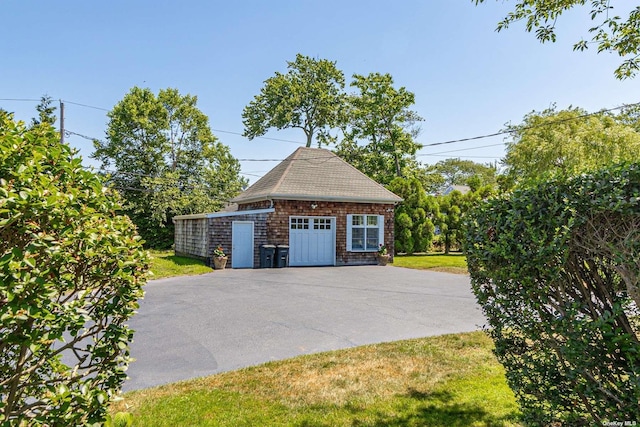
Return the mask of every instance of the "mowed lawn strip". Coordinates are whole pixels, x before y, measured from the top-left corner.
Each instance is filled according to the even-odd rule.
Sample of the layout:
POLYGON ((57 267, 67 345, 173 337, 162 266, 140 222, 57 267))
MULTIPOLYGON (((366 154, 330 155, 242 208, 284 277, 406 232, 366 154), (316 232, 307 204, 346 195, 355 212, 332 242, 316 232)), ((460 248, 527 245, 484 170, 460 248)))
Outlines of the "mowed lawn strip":
MULTIPOLYGON (((152 280, 156 279, 186 275, 195 275, 213 272, 212 268, 206 266, 204 262, 200 260, 187 257, 177 256, 170 250, 151 250, 150 253, 152 257, 151 262, 152 280)), ((462 254, 458 253, 452 254, 425 254, 403 255, 395 255, 393 265, 399 267, 429 270, 461 274, 468 274, 466 261, 466 257, 462 254)))
POLYGON ((189 275, 196 275, 213 272, 212 267, 207 267, 203 261, 187 257, 176 256, 172 250, 150 250, 151 258, 151 271, 153 274, 150 278, 150 280, 171 277, 189 275))
POLYGON ((403 267, 408 268, 429 270, 459 274, 468 274, 466 259, 465 255, 460 253, 446 254, 439 254, 434 254, 395 255, 393 265, 397 267, 403 267))
POLYGON ((113 411, 128 411, 134 414, 135 426, 400 426, 519 426, 519 414, 513 394, 506 384, 504 372, 493 355, 491 341, 482 331, 373 345, 300 357, 207 377, 125 394, 124 399, 113 407, 113 411))

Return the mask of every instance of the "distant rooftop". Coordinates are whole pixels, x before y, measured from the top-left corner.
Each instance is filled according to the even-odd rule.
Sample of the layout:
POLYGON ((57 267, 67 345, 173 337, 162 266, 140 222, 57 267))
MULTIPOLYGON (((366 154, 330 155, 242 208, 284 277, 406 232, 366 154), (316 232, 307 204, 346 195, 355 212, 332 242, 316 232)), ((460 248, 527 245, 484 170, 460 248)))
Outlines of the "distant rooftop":
POLYGON ((471 187, 464 185, 449 185, 446 189, 442 191, 441 195, 447 195, 453 192, 454 191, 459 191, 460 193, 465 194, 471 191, 471 187))

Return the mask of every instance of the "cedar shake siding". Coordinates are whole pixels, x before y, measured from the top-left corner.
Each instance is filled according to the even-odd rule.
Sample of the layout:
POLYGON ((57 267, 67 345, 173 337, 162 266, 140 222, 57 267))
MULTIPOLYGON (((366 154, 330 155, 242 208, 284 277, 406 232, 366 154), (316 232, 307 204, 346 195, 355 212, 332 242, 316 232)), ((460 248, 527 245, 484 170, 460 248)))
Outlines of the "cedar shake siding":
POLYGON ((266 213, 256 213, 258 214, 239 215, 216 217, 210 218, 210 234, 209 241, 212 249, 210 257, 213 253, 213 249, 219 245, 222 246, 228 258, 228 266, 233 265, 232 248, 232 225, 233 221, 252 221, 254 224, 254 247, 253 268, 258 268, 260 264, 260 246, 268 243, 267 238, 267 219, 270 214, 266 213))
POLYGON ((394 242, 393 234, 394 226, 394 205, 329 202, 314 202, 316 208, 312 210, 310 206, 312 202, 306 201, 278 200, 274 202, 275 213, 269 214, 267 221, 267 240, 269 244, 282 244, 289 245, 289 220, 291 216, 301 216, 336 217, 336 265, 340 266, 349 265, 376 264, 376 253, 368 252, 347 252, 347 222, 347 214, 359 214, 380 215, 384 216, 384 243, 387 247, 390 254, 393 254, 394 242))
POLYGON ((200 218, 190 220, 174 221, 175 225, 175 240, 174 242, 176 255, 185 256, 206 260, 212 252, 209 249, 209 239, 208 218, 200 218))

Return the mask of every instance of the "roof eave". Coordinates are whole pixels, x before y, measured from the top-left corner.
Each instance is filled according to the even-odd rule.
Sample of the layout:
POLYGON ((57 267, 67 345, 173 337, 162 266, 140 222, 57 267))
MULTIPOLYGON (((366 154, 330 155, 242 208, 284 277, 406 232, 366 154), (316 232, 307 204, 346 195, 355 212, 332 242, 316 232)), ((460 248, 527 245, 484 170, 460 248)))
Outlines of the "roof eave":
POLYGON ((239 197, 231 200, 232 202, 240 204, 251 203, 268 200, 288 200, 311 201, 343 202, 366 203, 370 203, 393 204, 402 202, 404 200, 397 196, 394 198, 380 198, 362 197, 340 196, 313 195, 303 194, 277 194, 262 195, 258 195, 251 197, 243 198, 239 197))
POLYGON ((174 223, 179 220, 205 219, 223 217, 236 216, 251 215, 267 213, 271 213, 276 210, 273 208, 266 208, 262 209, 245 210, 225 211, 220 211, 216 212, 195 214, 174 216, 172 219, 174 223))

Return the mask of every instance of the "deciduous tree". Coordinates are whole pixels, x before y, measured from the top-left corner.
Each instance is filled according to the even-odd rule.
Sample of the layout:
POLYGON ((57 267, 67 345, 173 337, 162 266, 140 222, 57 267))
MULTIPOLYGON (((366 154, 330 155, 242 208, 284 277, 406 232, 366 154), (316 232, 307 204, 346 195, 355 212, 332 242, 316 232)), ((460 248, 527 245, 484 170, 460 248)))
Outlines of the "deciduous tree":
POLYGON ((470 160, 463 160, 455 158, 450 158, 439 162, 426 168, 426 173, 438 175, 442 177, 442 183, 441 190, 452 185, 466 185, 474 188, 474 190, 485 185, 496 186, 496 177, 497 173, 496 168, 492 165, 479 164, 470 160))
POLYGON ((272 77, 266 80, 261 92, 244 109, 242 115, 245 129, 243 135, 251 139, 264 135, 271 128, 281 129, 290 128, 298 128, 304 131, 306 138, 306 146, 310 147, 315 136, 319 146, 326 144, 333 140, 329 133, 331 129, 337 128, 343 123, 344 93, 344 73, 336 67, 336 63, 328 60, 313 58, 298 54, 294 62, 288 62, 288 72, 284 74, 278 72, 272 77))
MULTIPOLYGON (((598 52, 606 52, 615 53, 624 59, 622 63, 615 71, 615 75, 619 80, 635 76, 640 68, 640 6, 631 6, 628 14, 625 18, 615 13, 612 0, 591 0, 590 18, 595 23, 588 31, 591 36, 591 41, 583 39, 574 44, 574 50, 582 51, 588 49, 590 44, 596 45, 598 52)), ((574 7, 585 6, 587 0, 519 0, 512 11, 497 25, 497 32, 507 28, 514 22, 525 21, 527 32, 535 31, 536 37, 542 42, 556 42, 556 26, 561 15, 574 7)), ((475 0, 476 5, 486 0, 475 0)), ((622 6, 622 1, 617 3, 622 6)))
POLYGON ((516 183, 521 183, 541 176, 561 173, 569 175, 598 169, 610 164, 626 160, 633 161, 640 158, 640 134, 630 127, 621 123, 616 117, 606 114, 597 114, 589 115, 581 108, 571 108, 559 111, 552 108, 539 112, 532 112, 526 115, 522 123, 512 127, 511 139, 507 144, 504 164, 507 168, 507 178, 516 183))
POLYGON ((393 86, 393 77, 389 74, 371 73, 367 76, 355 74, 351 86, 356 88, 358 92, 348 97, 347 125, 344 131, 344 139, 336 149, 337 154, 378 182, 387 184, 395 177, 403 176, 403 170, 415 162, 415 154, 422 146, 413 139, 421 132, 418 123, 423 120, 418 114, 409 108, 415 103, 415 96, 404 87, 397 89, 393 86))
POLYGON ((197 97, 190 95, 182 95, 175 89, 160 90, 157 98, 150 90, 134 87, 109 113, 109 121, 106 141, 94 141, 95 151, 92 156, 102 162, 102 168, 110 174, 110 180, 126 200, 125 210, 135 222, 148 245, 155 247, 169 247, 173 240, 173 228, 170 218, 175 215, 217 210, 229 199, 237 194, 246 182, 239 177, 240 164, 230 153, 229 148, 218 141, 211 131, 207 116, 196 107, 197 97))

